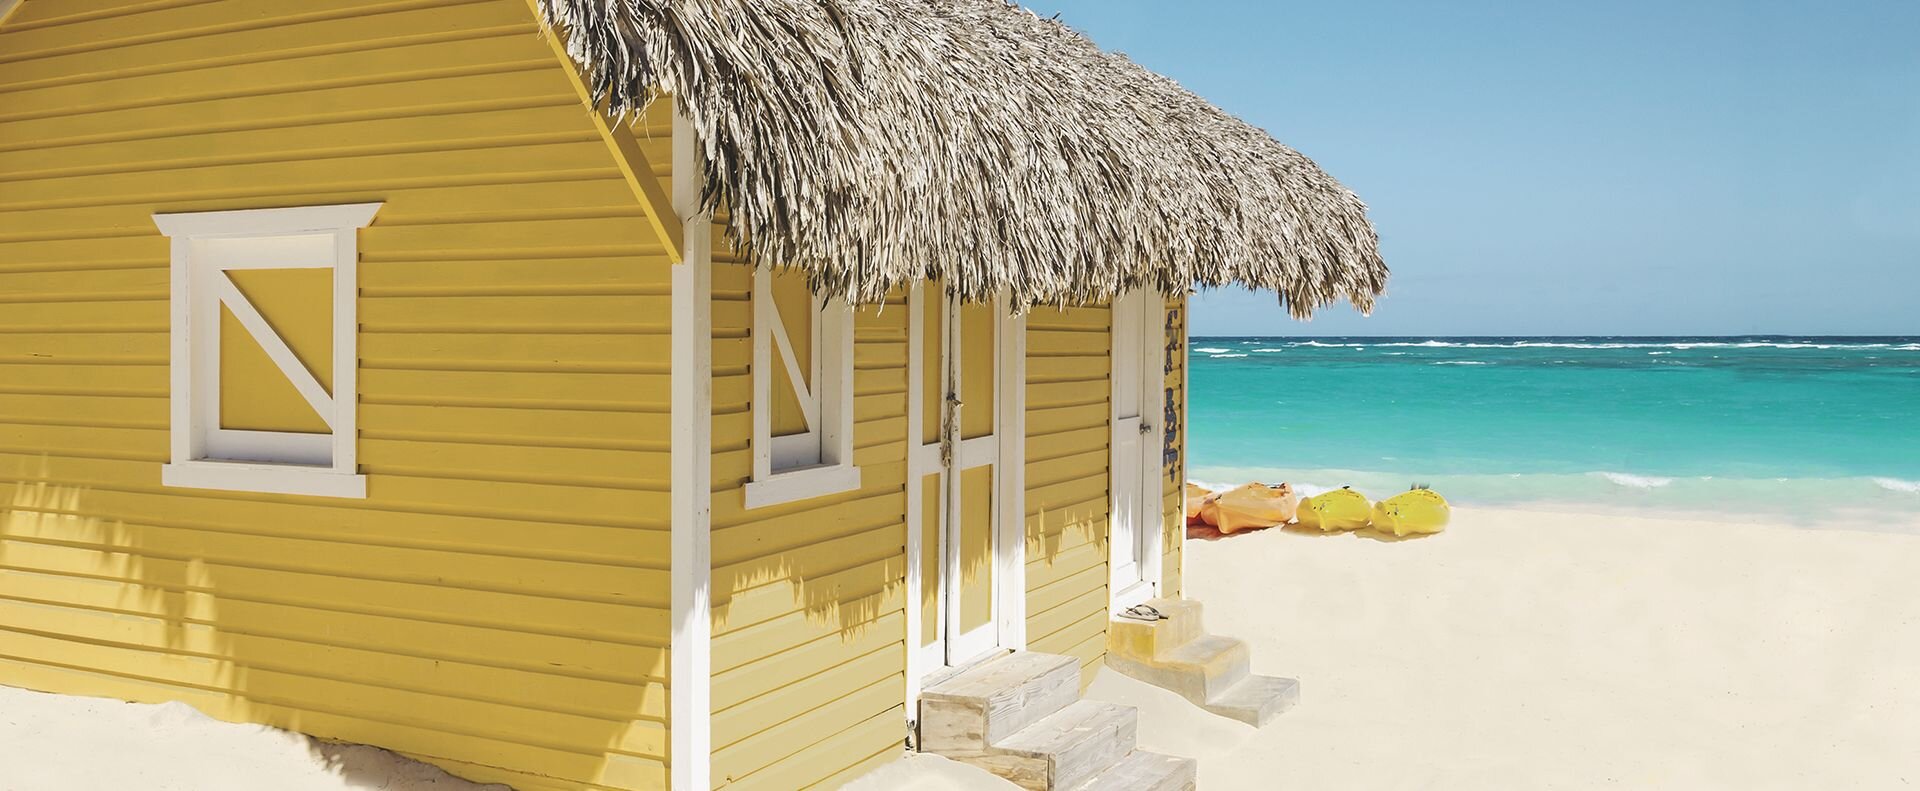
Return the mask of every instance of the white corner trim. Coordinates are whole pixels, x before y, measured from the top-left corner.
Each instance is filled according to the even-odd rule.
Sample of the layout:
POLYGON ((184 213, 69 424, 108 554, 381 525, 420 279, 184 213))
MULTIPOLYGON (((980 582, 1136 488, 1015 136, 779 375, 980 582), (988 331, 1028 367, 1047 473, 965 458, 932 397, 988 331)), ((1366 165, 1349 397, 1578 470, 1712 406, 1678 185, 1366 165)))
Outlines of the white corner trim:
POLYGON ((749 510, 858 490, 861 486, 861 471, 851 463, 831 466, 815 467, 773 474, 763 479, 747 482, 743 488, 744 507, 749 510))
POLYGON ((198 460, 162 465, 162 485, 170 487, 357 499, 366 499, 366 479, 364 475, 344 473, 322 468, 306 468, 290 465, 198 460))
POLYGON ((711 787, 712 740, 711 719, 711 433, 712 429, 711 320, 711 216, 699 210, 703 167, 689 120, 676 109, 672 137, 672 197, 675 212, 683 219, 685 252, 682 263, 672 265, 671 370, 671 513, 670 568, 672 633, 669 670, 670 788, 703 791, 711 787))
POLYGON ((1026 396, 1026 314, 1013 315, 1010 300, 1003 296, 996 304, 1002 323, 999 342, 1000 368, 998 402, 1002 411, 996 432, 999 437, 999 456, 996 462, 997 477, 1003 482, 999 494, 999 554, 1003 561, 999 603, 1002 622, 1000 640, 1003 648, 1022 650, 1027 649, 1026 513, 1025 500, 1026 396))

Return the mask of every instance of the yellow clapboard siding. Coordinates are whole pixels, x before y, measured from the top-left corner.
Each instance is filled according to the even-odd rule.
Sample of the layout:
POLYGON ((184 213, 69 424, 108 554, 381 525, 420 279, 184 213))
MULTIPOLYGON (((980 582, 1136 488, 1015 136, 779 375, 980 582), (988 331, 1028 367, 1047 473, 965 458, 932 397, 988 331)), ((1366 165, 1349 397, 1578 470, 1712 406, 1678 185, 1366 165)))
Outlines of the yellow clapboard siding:
MULTIPOLYGON (((302 56, 279 55, 270 60, 61 84, 10 92, 5 116, 135 105, 149 105, 301 89, 335 81, 360 82, 392 80, 415 72, 538 63, 551 57, 535 38, 521 33, 487 33, 485 28, 460 39, 302 56)), ((458 11, 440 10, 437 14, 447 18, 458 11)))
MULTIPOLYGON (((98 690, 97 694, 146 703, 184 700, 221 719, 267 724, 329 739, 389 744, 402 753, 425 756, 483 750, 490 761, 543 768, 552 776, 594 776, 605 762, 605 756, 492 738, 470 732, 420 724, 417 720, 397 722, 335 713, 324 702, 295 704, 269 695, 232 695, 150 679, 0 657, 0 671, 26 687, 98 690)), ((623 738, 627 730, 651 724, 633 723, 607 728, 606 741, 623 738)))
POLYGON ((372 423, 393 428, 362 429, 362 437, 565 447, 637 449, 652 452, 666 449, 667 411, 647 405, 632 406, 608 405, 501 404, 499 399, 449 398, 445 406, 436 407, 420 400, 372 401, 361 406, 362 426, 369 425, 368 416, 380 418, 372 423), (489 402, 478 405, 461 402, 489 402))
POLYGON ((1029 639, 1035 650, 1059 652, 1061 647, 1079 642, 1091 634, 1103 634, 1108 616, 1106 580, 1102 579, 1098 585, 1066 603, 1047 611, 1029 614, 1029 639), (1051 649, 1037 646, 1054 646, 1051 649))
POLYGON ((1033 462, 1026 465, 1029 488, 1043 488, 1058 483, 1069 482, 1087 479, 1091 470, 1104 475, 1108 459, 1108 450, 1103 447, 1095 451, 1033 462))
POLYGON ((864 764, 867 760, 856 756, 869 755, 896 746, 902 741, 901 730, 905 717, 904 706, 897 705, 864 721, 846 728, 823 740, 814 743, 805 750, 771 764, 732 785, 739 789, 776 791, 793 788, 834 787, 815 785, 829 778, 841 776, 849 766, 864 764))
MULTIPOLYGON (((23 520, 42 514, 127 525, 150 523, 186 528, 334 539, 381 545, 475 551, 513 556, 592 561, 647 561, 664 566, 665 527, 650 529, 616 525, 570 523, 549 517, 533 525, 521 520, 440 511, 361 508, 350 510, 315 500, 278 502, 272 510, 276 519, 260 520, 260 502, 273 502, 265 496, 203 494, 159 488, 156 471, 150 490, 105 488, 97 485, 49 480, 36 473, 7 473, 0 469, 0 497, 9 503, 9 511, 23 520)), ((38 529, 21 521, 18 530, 38 529)))
POLYGON ((1029 591, 1037 591, 1094 567, 1103 567, 1109 562, 1104 545, 1091 542, 1083 542, 1056 552, 1035 554, 1030 546, 1026 571, 1029 591))
POLYGON ((57 362, 71 360, 94 362, 109 361, 148 364, 163 364, 167 362, 168 336, 165 329, 154 332, 105 332, 66 333, 48 330, 0 334, 0 360, 12 362, 23 359, 57 362))
POLYGON ((312 676, 338 676, 342 668, 353 668, 355 681, 577 713, 586 716, 625 716, 631 714, 657 719, 665 718, 664 700, 655 700, 657 684, 643 690, 628 682, 483 664, 444 657, 423 657, 218 629, 210 625, 71 607, 52 607, 0 599, 0 612, 5 614, 3 629, 64 639, 200 656, 208 658, 244 657, 247 665, 312 676), (636 709, 631 703, 636 694, 646 706, 636 709))
MULTIPOLYGON (((472 183, 423 187, 397 191, 374 184, 344 191, 311 193, 310 199, 324 205, 384 201, 378 220, 383 223, 412 224, 527 216, 531 211, 544 216, 588 213, 637 215, 628 187, 618 179, 597 178, 556 179, 547 174, 508 174, 492 177, 478 172, 461 179, 472 183)), ((129 209, 126 204, 89 201, 92 205, 16 209, 0 213, 0 240, 149 234, 154 226, 149 212, 129 209)), ((219 191, 243 196, 167 200, 168 211, 193 212, 258 208, 261 198, 245 195, 264 192, 260 187, 239 185, 219 191)), ((536 266, 552 267, 569 262, 517 260, 488 262, 449 262, 455 266, 478 267, 487 263, 511 272, 516 265, 521 271, 506 282, 521 284, 532 282, 523 270, 536 266)), ((389 273, 398 278, 417 269, 379 266, 361 267, 362 286, 385 286, 389 273)), ((618 273, 627 278, 644 278, 648 272, 604 262, 600 273, 618 273)), ((444 285, 447 272, 421 268, 418 282, 444 285)), ((42 271, 68 271, 85 261, 55 262, 42 271)), ((563 269, 551 274, 559 283, 577 281, 580 276, 563 269)), ((484 278, 485 268, 463 268, 462 273, 484 278)), ((166 261, 149 268, 166 273, 166 261)), ((448 116, 446 121, 457 123, 463 116, 448 116)), ((9 268, 0 263, 0 274, 9 268)))
POLYGON ((1078 572, 1041 585, 1035 585, 1031 578, 1028 582, 1027 607, 1030 614, 1044 613, 1056 607, 1062 606, 1091 589, 1107 583, 1107 570, 1104 564, 1095 564, 1078 572))
POLYGON ((580 296, 492 296, 458 298, 461 310, 447 310, 450 306, 447 297, 387 297, 361 299, 362 322, 370 333, 398 328, 423 329, 474 327, 478 316, 493 317, 488 325, 509 331, 520 325, 544 327, 577 327, 585 331, 615 326, 648 326, 659 332, 667 331, 667 314, 659 313, 669 301, 657 297, 584 295, 580 296))
POLYGON ((721 712, 763 695, 771 693, 848 661, 850 657, 866 656, 888 645, 896 645, 905 631, 905 612, 896 611, 847 632, 835 632, 722 672, 715 672, 711 690, 713 711, 721 712))
POLYGON ((900 585, 904 577, 903 549, 896 541, 865 534, 842 538, 810 549, 805 558, 795 559, 792 569, 757 566, 715 572, 715 588, 717 592, 713 617, 716 634, 736 630, 792 612, 882 595, 887 588, 900 585), (756 578, 764 582, 754 587, 741 587, 754 584, 756 578))
POLYGON ((826 603, 816 609, 798 610, 779 617, 713 636, 712 667, 717 674, 829 635, 836 635, 850 644, 854 637, 877 622, 881 616, 904 608, 904 591, 897 587, 882 589, 879 596, 864 596, 854 600, 856 606, 841 607, 839 602, 826 603))
MULTIPOLYGON (((1029 319, 1025 487, 1027 632, 1032 650, 1075 655, 1085 663, 1088 638, 1104 635, 1108 590, 1108 470, 1111 438, 1110 375, 1111 311, 1105 305, 1036 311, 1029 319)), ((1096 660, 1105 646, 1094 648, 1096 660)))
POLYGON ((189 701, 216 715, 381 746, 526 788, 661 788, 666 781, 669 615, 669 265, 634 196, 524 0, 223 0, 201 3, 91 3, 76 13, 48 0, 28 0, 27 23, 0 33, 0 265, 0 682, 68 693, 189 701), (354 500, 166 488, 159 476, 168 455, 169 252, 152 214, 381 202, 384 207, 360 237, 359 458, 370 496, 354 500))
MULTIPOLYGON (((878 714, 899 709, 904 698, 904 676, 895 673, 827 703, 815 707, 793 719, 775 724, 765 732, 769 742, 800 745, 801 749, 785 754, 760 746, 759 740, 740 742, 713 752, 712 763, 715 784, 734 783, 791 755, 802 757, 796 764, 820 766, 827 770, 823 775, 837 770, 855 756, 828 753, 815 746, 837 734, 845 734, 878 714)), ((792 788, 789 783, 806 783, 799 768, 789 766, 779 770, 781 787, 792 788)), ((894 723, 896 738, 904 734, 904 721, 894 723)), ((742 787, 753 787, 752 783, 741 783, 742 787)))
MULTIPOLYGON (((528 706, 486 702, 465 697, 369 685, 355 681, 289 673, 217 659, 45 637, 0 629, 0 656, 22 660, 81 667, 164 682, 205 687, 243 685, 250 697, 294 701, 314 701, 339 714, 387 722, 420 722, 420 712, 445 713, 460 728, 481 737, 571 750, 600 738, 633 717, 615 720, 542 710, 528 706)), ((629 733, 622 750, 657 756, 665 752, 658 738, 665 729, 629 733)), ((637 709, 644 690, 635 690, 632 701, 637 709)))
POLYGON ((623 681, 665 678, 666 648, 654 645, 636 645, 442 621, 401 615, 342 610, 294 603, 270 602, 207 593, 132 586, 109 580, 0 569, 0 600, 61 609, 89 610, 145 617, 164 617, 168 622, 212 627, 222 634, 248 634, 353 647, 381 653, 479 663, 539 672, 623 681))
MULTIPOLYGON (((383 41, 441 37, 465 31, 518 29, 534 32, 533 19, 500 2, 465 8, 447 8, 454 4, 410 2, 382 10, 377 7, 302 23, 173 38, 180 33, 147 15, 108 19, 85 26, 65 26, 71 36, 77 32, 118 39, 114 59, 86 58, 67 43, 68 52, 50 55, 46 46, 30 54, 22 42, 32 31, 9 31, 0 52, 8 76, 0 85, 62 81, 85 77, 157 70, 169 71, 236 59, 255 60, 274 54, 330 49, 357 42, 364 49, 383 41), (148 39, 136 43, 134 36, 148 39)), ((97 38, 87 43, 96 49, 105 42, 97 38)), ((234 3, 221 3, 230 16, 234 3)))
MULTIPOLYGON (((158 201, 231 190, 236 182, 270 184, 283 195, 330 191, 339 185, 394 180, 418 180, 438 186, 460 183, 462 177, 517 175, 534 176, 545 171, 598 171, 606 166, 606 149, 597 141, 585 141, 457 150, 412 151, 321 159, 284 161, 8 181, 0 198, 0 208, 46 203, 71 202, 80 205, 99 201, 104 194, 120 200, 158 201)), ((24 123, 0 124, 0 145, 5 143, 24 123)), ((449 246, 460 243, 458 239, 447 239, 449 246)))
POLYGON ((904 724, 905 551, 906 317, 905 302, 896 301, 884 311, 861 310, 855 319, 855 461, 863 473, 859 491, 746 511, 739 488, 752 477, 751 409, 749 268, 737 266, 714 267, 715 382, 713 434, 714 689, 715 733, 729 745, 715 756, 715 786, 798 788, 859 766, 900 737, 904 724), (881 679, 891 679, 865 690, 866 702, 845 714, 848 693, 881 679))
POLYGON ((723 750, 766 728, 766 724, 787 722, 829 704, 851 689, 859 689, 899 673, 902 659, 897 655, 903 649, 900 643, 893 643, 875 651, 785 686, 770 694, 760 696, 736 708, 716 712, 713 743, 716 750, 723 750))
MULTIPOLYGON (((640 595, 657 596, 666 589, 665 570, 572 561, 543 560, 432 549, 381 546, 315 539, 127 524, 117 521, 108 527, 54 514, 35 520, 33 512, 14 511, 16 521, 0 544, 31 542, 100 553, 93 561, 103 567, 141 564, 156 560, 190 561, 196 558, 210 563, 261 564, 261 559, 299 559, 298 568, 339 576, 351 576, 611 601, 628 600, 640 595)), ((0 560, 16 563, 18 558, 8 557, 0 560)))
POLYGON ((664 633, 664 601, 645 602, 666 591, 635 593, 636 604, 620 604, 452 586, 433 582, 402 582, 325 573, 140 556, 17 541, 4 541, 0 567, 34 574, 70 576, 118 583, 130 589, 153 587, 167 590, 217 592, 224 595, 312 606, 331 606, 342 601, 367 612, 500 628, 516 627, 616 641, 644 643, 664 633))
POLYGON ((1186 344, 1189 299, 1183 296, 1166 306, 1164 347, 1174 350, 1169 356, 1170 371, 1166 372, 1165 387, 1171 390, 1173 412, 1181 417, 1177 427, 1176 447, 1180 450, 1178 457, 1161 467, 1165 517, 1162 549, 1162 595, 1179 596, 1183 593, 1182 559, 1185 543, 1185 514, 1183 504, 1188 430, 1186 404, 1188 354, 1186 344))

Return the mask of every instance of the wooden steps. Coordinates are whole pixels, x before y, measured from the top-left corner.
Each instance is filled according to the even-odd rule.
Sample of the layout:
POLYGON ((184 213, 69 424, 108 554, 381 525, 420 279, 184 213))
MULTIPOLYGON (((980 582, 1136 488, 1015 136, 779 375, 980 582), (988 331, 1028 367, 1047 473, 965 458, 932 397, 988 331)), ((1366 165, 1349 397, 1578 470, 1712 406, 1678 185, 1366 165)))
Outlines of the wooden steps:
POLYGON ((1189 791, 1195 787, 1197 769, 1193 760, 1136 750, 1137 716, 1134 708, 1079 699, 1079 661, 1071 657, 1017 651, 967 670, 921 692, 919 731, 919 749, 978 766, 1023 787, 1042 791, 1189 791))
POLYGON ((1157 599, 1146 603, 1167 617, 1154 622, 1115 617, 1110 625, 1107 664, 1122 673, 1175 692, 1209 712, 1260 727, 1299 700, 1299 684, 1292 679, 1252 675, 1250 668, 1250 649, 1244 641, 1205 633, 1200 602, 1180 599, 1157 599))

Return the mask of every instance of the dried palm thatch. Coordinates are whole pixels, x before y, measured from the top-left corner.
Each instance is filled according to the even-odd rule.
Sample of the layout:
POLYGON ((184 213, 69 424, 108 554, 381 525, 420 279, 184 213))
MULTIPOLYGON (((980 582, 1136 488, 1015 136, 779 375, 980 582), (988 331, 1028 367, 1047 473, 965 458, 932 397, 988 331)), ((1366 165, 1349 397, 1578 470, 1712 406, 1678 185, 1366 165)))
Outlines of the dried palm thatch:
POLYGON ((1384 287, 1387 272, 1362 202, 1309 159, 1159 75, 1099 48, 1079 33, 1003 0, 538 0, 544 18, 560 32, 597 96, 616 115, 634 114, 663 92, 677 97, 707 161, 706 205, 728 207, 730 236, 750 260, 800 269, 819 290, 869 304, 903 283, 938 277, 965 300, 983 300, 1005 290, 1020 306, 1095 302, 1143 285, 1176 295, 1190 287, 1234 284, 1274 291, 1297 317, 1343 297, 1364 311, 1384 287))

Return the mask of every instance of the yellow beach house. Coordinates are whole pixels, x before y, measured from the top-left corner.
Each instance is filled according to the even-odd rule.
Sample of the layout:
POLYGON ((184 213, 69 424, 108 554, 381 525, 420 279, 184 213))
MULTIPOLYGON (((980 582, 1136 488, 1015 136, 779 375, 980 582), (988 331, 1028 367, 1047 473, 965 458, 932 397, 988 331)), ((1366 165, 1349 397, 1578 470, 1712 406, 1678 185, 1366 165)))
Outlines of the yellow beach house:
POLYGON ((1244 643, 1207 636, 1180 591, 1188 288, 1232 284, 1273 291, 1298 316, 1337 299, 1368 306, 1387 277, 1363 204, 1301 154, 1056 22, 989 0, 0 0, 0 684, 71 694, 189 703, 214 716, 387 747, 473 779, 528 789, 829 789, 914 749, 948 753, 1035 788, 1190 788, 1192 762, 1133 750, 1133 712, 1077 699, 1083 679, 1106 660, 1229 715, 1260 722, 1291 699, 1291 682, 1247 675, 1244 643), (1115 618, 1148 601, 1166 620, 1115 618))

